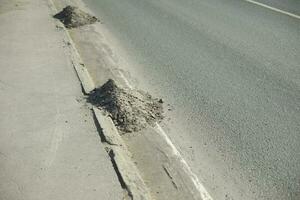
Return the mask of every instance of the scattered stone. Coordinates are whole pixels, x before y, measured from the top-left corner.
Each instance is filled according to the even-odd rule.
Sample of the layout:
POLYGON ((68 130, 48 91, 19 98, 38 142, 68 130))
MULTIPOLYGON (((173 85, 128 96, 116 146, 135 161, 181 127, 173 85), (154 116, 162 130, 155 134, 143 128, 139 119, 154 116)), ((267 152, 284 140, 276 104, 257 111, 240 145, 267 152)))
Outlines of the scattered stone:
POLYGON ((143 91, 131 90, 123 88, 118 87, 114 81, 110 79, 101 87, 96 89, 90 94, 87 101, 98 107, 103 109, 109 113, 110 113, 111 117, 115 124, 123 133, 134 132, 138 131, 144 128, 148 125, 153 125, 157 122, 160 122, 163 118, 163 108, 162 104, 159 99, 153 97, 149 94, 143 91))
POLYGON ((74 28, 85 25, 92 24, 98 21, 100 21, 94 16, 89 15, 91 14, 86 13, 78 8, 73 6, 67 6, 60 12, 53 16, 56 18, 60 20, 65 26, 67 28, 74 28))

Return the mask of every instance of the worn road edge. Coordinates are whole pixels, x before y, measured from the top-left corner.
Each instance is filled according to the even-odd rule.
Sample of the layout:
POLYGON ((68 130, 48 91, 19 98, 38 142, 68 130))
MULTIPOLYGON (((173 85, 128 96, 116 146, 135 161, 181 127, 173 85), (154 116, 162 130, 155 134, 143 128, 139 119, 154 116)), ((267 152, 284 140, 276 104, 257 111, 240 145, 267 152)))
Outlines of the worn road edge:
MULTIPOLYGON (((68 31, 62 23, 57 20, 57 27, 61 29, 63 29, 63 31, 67 40, 67 44, 70 48, 70 55, 72 64, 74 68, 81 83, 81 85, 85 94, 88 94, 95 89, 95 85, 94 82, 91 77, 80 56, 76 48, 76 46, 71 37, 68 31)), ((51 9, 53 15, 57 13, 58 11, 55 6, 55 5, 52 0, 48 0, 50 9, 51 9)))
MULTIPOLYGON (((152 200, 150 193, 139 172, 139 171, 133 162, 124 142, 117 130, 110 117, 103 115, 99 109, 94 107, 93 110, 95 121, 101 140, 105 144, 105 148, 110 158, 115 171, 117 175, 122 188, 126 191, 126 195, 123 199, 138 200, 152 200)), ((68 41, 67 42, 70 48, 71 61, 74 68, 80 81, 85 94, 88 94, 95 89, 95 85, 79 54, 73 41, 67 29, 59 22, 59 28, 63 29, 63 30, 68 41)), ((48 0, 50 7, 54 15, 58 12, 52 0, 48 0)))
POLYGON ((106 149, 110 157, 115 169, 122 187, 127 191, 127 194, 130 199, 139 200, 150 200, 152 199, 149 191, 140 174, 137 168, 131 158, 131 155, 126 146, 118 131, 110 117, 105 115, 102 111, 95 107, 93 107, 93 110, 97 125, 101 140, 106 146, 106 149))

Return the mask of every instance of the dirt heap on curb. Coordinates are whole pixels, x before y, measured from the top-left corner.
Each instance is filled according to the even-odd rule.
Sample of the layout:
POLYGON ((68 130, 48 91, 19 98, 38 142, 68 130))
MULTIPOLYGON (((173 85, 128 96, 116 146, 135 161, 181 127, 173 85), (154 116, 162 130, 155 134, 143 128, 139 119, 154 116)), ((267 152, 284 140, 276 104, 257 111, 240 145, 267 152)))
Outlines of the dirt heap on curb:
POLYGON ((88 98, 88 102, 109 112, 115 124, 121 131, 126 133, 139 131, 147 126, 147 124, 154 125, 155 122, 160 122, 163 118, 163 100, 154 98, 149 94, 141 91, 129 90, 118 87, 114 81, 110 79, 101 87, 96 89, 90 94, 88 98))
POLYGON ((89 14, 84 12, 78 8, 73 6, 67 6, 60 12, 53 16, 56 18, 60 20, 65 26, 67 28, 74 28, 85 25, 90 24, 92 24, 98 21, 98 20, 96 17, 92 16, 89 14))

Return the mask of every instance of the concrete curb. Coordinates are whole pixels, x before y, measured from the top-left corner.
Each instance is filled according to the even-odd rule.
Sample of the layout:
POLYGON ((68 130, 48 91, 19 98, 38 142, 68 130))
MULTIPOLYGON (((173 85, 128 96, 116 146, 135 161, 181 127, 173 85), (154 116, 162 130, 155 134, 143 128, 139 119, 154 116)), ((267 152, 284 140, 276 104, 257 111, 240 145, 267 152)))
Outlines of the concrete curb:
MULTIPOLYGON (((132 157, 118 131, 110 117, 105 115, 97 108, 93 106, 93 111, 96 125, 102 142, 105 146, 105 148, 110 158, 115 171, 117 175, 122 188, 125 190, 126 194, 123 200, 152 200, 150 192, 146 186, 137 168, 131 158, 132 157)), ((73 41, 67 29, 59 22, 58 23, 59 28, 63 29, 69 46, 70 46, 70 54, 71 60, 78 77, 80 81, 85 94, 88 94, 95 89, 95 85, 88 71, 85 67, 73 41)), ((52 12, 56 14, 58 12, 52 0, 47 0, 49 1, 49 5, 52 10, 52 12)))
POLYGON ((111 159, 119 179, 122 186, 127 192, 129 198, 137 200, 152 200, 150 193, 139 172, 139 171, 131 159, 131 155, 126 146, 124 142, 110 117, 105 115, 99 109, 94 107, 93 110, 96 119, 101 130, 99 132, 102 142, 106 144, 106 149, 111 159))
MULTIPOLYGON (((88 94, 95 89, 95 85, 93 80, 90 75, 87 69, 84 65, 79 53, 78 52, 76 48, 76 46, 71 37, 68 30, 65 27, 62 23, 57 20, 57 27, 58 27, 64 30, 63 31, 66 37, 67 42, 70 48, 70 55, 72 63, 73 66, 81 83, 81 85, 85 94, 88 94)), ((53 15, 57 13, 58 11, 55 6, 54 2, 52 0, 48 0, 49 2, 49 6, 51 9, 53 13, 53 15)))

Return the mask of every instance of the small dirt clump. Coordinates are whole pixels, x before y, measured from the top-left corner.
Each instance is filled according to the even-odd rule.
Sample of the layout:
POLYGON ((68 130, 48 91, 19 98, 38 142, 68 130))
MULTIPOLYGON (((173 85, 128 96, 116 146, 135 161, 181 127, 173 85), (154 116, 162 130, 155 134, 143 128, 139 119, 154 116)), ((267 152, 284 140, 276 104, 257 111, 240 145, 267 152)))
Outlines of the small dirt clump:
POLYGON ((148 125, 153 125, 157 122, 160 122, 163 118, 163 107, 162 102, 158 99, 154 98, 149 94, 142 91, 130 90, 118 87, 114 81, 110 79, 104 85, 99 88, 95 89, 88 97, 88 101, 94 105, 107 111, 110 115, 116 126, 124 133, 132 132, 136 132, 144 128, 148 125))
POLYGON ((91 14, 86 13, 78 8, 73 6, 67 6, 60 12, 55 15, 54 14, 54 18, 58 19, 64 24, 66 28, 74 28, 85 25, 92 24, 98 21, 100 21, 94 16, 89 15, 91 14))

